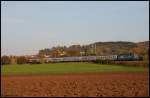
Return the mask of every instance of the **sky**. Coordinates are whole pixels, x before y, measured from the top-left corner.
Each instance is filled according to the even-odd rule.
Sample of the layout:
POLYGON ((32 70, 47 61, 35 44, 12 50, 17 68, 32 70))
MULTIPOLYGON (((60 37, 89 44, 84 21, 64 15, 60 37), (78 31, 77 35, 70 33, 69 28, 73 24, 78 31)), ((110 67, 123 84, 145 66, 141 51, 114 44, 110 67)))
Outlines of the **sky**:
POLYGON ((1 1, 1 55, 30 55, 38 53, 38 50, 46 48, 50 48, 54 46, 61 46, 65 45, 68 46, 74 44, 78 44, 83 45, 92 43, 96 42, 117 41, 129 41, 134 42, 149 41, 149 1, 1 1))

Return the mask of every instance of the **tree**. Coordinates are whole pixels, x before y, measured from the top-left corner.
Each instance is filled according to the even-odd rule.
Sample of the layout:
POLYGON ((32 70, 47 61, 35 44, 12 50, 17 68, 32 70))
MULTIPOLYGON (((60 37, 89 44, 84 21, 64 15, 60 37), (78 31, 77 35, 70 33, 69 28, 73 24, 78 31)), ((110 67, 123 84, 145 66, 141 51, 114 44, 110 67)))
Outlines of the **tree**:
POLYGON ((85 54, 82 55, 87 56, 88 54, 88 47, 84 45, 84 46, 81 47, 81 51, 85 54))
POLYGON ((149 49, 145 49, 143 52, 144 60, 149 60, 149 49))
POLYGON ((16 64, 17 62, 17 57, 15 56, 10 56, 11 64, 16 64))
POLYGON ((7 56, 2 56, 1 59, 1 63, 2 65, 9 64, 11 63, 11 59, 7 56))
POLYGON ((54 57, 60 57, 60 53, 61 54, 59 50, 57 49, 53 49, 51 53, 51 56, 54 57))
POLYGON ((142 53, 141 49, 137 47, 133 48, 132 47, 132 52, 136 54, 141 55, 142 53))
POLYGON ((45 62, 44 58, 45 54, 43 53, 41 53, 40 55, 39 53, 40 63, 44 63, 45 62))
POLYGON ((17 64, 23 64, 27 63, 27 59, 23 56, 21 56, 17 58, 17 64))
POLYGON ((68 50, 66 51, 67 55, 68 56, 80 56, 80 51, 78 50, 68 50))

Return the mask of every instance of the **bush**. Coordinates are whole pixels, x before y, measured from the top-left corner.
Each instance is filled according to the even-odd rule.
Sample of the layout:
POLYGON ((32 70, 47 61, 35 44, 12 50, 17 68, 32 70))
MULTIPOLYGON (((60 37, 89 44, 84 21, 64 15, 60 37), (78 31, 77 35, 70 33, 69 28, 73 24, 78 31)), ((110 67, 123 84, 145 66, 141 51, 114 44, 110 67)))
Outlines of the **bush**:
POLYGON ((149 61, 115 61, 114 65, 115 64, 120 65, 131 66, 144 67, 148 67, 149 65, 149 61))
POLYGON ((146 61, 113 61, 101 60, 98 60, 94 61, 94 63, 103 64, 112 64, 126 66, 131 66, 144 67, 149 67, 149 61, 148 60, 146 61))
POLYGON ((23 56, 21 56, 17 58, 17 64, 23 64, 27 63, 27 59, 23 56))
POLYGON ((6 56, 2 56, 1 59, 1 65, 11 64, 9 63, 11 63, 11 61, 10 57, 6 56))

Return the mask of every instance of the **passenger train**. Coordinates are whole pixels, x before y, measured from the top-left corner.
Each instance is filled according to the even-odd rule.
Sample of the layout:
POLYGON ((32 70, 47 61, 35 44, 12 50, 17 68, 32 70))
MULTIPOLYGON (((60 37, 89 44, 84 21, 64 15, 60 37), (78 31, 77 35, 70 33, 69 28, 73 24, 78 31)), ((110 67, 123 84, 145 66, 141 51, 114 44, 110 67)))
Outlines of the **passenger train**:
MULTIPOLYGON (((44 62, 46 63, 53 62, 83 62, 90 61, 103 60, 107 60, 122 61, 133 61, 142 60, 142 57, 137 55, 131 54, 123 54, 121 55, 113 55, 99 56, 87 56, 73 57, 65 57, 51 58, 44 58, 44 62)), ((38 58, 36 59, 31 59, 30 58, 29 63, 40 63, 40 59, 38 58)))

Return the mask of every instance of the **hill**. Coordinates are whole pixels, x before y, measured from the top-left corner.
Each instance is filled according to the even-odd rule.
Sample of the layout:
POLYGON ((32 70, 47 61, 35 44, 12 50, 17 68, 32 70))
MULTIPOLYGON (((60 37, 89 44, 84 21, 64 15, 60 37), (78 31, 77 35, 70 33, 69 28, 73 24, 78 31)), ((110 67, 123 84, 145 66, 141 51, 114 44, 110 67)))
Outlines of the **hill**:
POLYGON ((80 46, 82 45, 72 45, 68 47, 64 46, 55 47, 48 49, 43 49, 39 51, 39 55, 43 54, 46 55, 50 55, 52 57, 69 56, 73 56, 94 55, 108 55, 115 54, 119 55, 117 54, 133 53, 139 55, 144 56, 145 59, 148 59, 149 57, 148 53, 149 49, 149 41, 139 42, 138 43, 132 42, 119 41, 115 42, 97 42, 86 45, 80 46))

